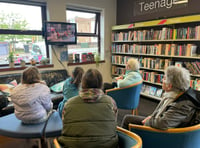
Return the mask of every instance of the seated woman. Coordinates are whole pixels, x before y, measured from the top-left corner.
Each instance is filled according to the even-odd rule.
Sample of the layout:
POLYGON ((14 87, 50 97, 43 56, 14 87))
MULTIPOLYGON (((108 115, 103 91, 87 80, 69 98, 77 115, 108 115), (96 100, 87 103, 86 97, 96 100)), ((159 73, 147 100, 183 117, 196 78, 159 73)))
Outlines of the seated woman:
POLYGON ((170 66, 166 69, 165 74, 163 80, 162 88, 165 92, 161 101, 158 105, 153 113, 148 117, 137 116, 127 115, 124 118, 122 122, 122 127, 128 129, 128 124, 130 123, 149 126, 156 128, 165 130, 169 128, 184 127, 186 127, 192 125, 195 112, 200 105, 200 101, 196 96, 194 91, 190 87, 190 75, 189 71, 184 68, 177 67, 173 66, 170 66))
POLYGON ((117 113, 117 109, 116 105, 114 101, 111 97, 104 94, 102 90, 102 75, 98 70, 94 69, 89 69, 83 77, 82 82, 82 89, 79 94, 79 96, 76 96, 68 100, 65 104, 63 112, 63 126, 62 135, 58 139, 58 141, 62 147, 73 147, 71 148, 79 147, 83 147, 98 148, 96 147, 105 148, 116 148, 118 145, 118 139, 116 131, 117 122, 116 121, 117 113))
POLYGON ((125 68, 126 70, 125 75, 122 75, 118 77, 115 77, 112 84, 106 83, 104 83, 104 92, 106 89, 110 89, 116 87, 120 88, 123 87, 134 84, 142 80, 141 74, 140 74, 139 70, 140 66, 138 60, 133 58, 130 58, 126 64, 126 68, 125 68))
POLYGON ((79 91, 79 89, 82 77, 84 72, 83 68, 79 67, 76 67, 73 71, 71 77, 67 78, 63 86, 63 97, 64 97, 62 101, 59 103, 58 110, 61 116, 62 116, 62 113, 64 105, 67 101, 70 98, 78 95, 79 91))
POLYGON ((41 80, 41 76, 37 68, 37 67, 32 66, 27 68, 23 71, 21 81, 23 81, 19 85, 15 87, 11 93, 11 99, 13 103, 15 109, 15 113, 16 117, 24 123, 29 124, 44 122, 47 118, 49 113, 53 107, 53 103, 51 101, 50 91, 48 87, 43 80, 42 82, 41 80))

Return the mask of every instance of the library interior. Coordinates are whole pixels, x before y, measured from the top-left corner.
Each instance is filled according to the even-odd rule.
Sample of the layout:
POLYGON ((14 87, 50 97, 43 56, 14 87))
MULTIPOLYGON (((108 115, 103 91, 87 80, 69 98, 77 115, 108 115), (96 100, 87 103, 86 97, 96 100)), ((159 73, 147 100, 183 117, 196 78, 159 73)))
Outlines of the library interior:
POLYGON ((119 148, 170 148, 200 148, 200 16, 200 11, 199 7, 200 1, 196 0, 115 0, 27 0, 0 0, 0 135, 0 148, 60 148, 64 147, 119 148))

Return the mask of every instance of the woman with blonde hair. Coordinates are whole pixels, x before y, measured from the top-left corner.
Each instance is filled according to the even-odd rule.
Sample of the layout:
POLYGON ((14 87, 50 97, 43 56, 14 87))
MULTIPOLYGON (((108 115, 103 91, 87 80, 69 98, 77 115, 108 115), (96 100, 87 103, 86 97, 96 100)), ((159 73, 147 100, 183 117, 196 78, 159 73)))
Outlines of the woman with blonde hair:
POLYGON ((139 71, 140 67, 140 65, 137 59, 133 58, 131 58, 127 61, 125 69, 125 74, 122 75, 118 77, 115 77, 112 83, 113 84, 108 83, 104 83, 104 87, 103 89, 105 93, 105 90, 117 87, 120 88, 128 86, 136 83, 141 81, 142 79, 142 77, 139 71))

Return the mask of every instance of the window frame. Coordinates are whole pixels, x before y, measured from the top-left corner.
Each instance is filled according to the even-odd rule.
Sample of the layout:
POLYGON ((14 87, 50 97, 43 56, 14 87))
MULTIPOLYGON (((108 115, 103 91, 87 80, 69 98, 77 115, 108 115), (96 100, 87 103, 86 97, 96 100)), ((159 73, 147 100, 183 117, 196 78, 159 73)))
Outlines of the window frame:
MULTIPOLYGON (((24 30, 8 29, 1 29, 0 27, 0 36, 1 34, 4 35, 8 34, 15 35, 41 35, 44 39, 45 44, 46 48, 46 54, 47 58, 51 57, 49 55, 49 47, 46 42, 46 40, 44 36, 44 25, 47 20, 46 7, 46 3, 42 2, 38 2, 22 1, 18 0, 20 1, 10 0, 8 1, 4 0, 0 0, 0 2, 4 3, 17 4, 33 6, 37 6, 41 8, 41 13, 42 17, 41 15, 42 26, 41 31, 39 30, 24 30)), ((0 64, 0 69, 1 67, 5 67, 9 66, 9 62, 8 64, 0 64)), ((16 65, 20 65, 20 63, 16 63, 18 64, 14 64, 16 65)), ((25 64, 30 64, 30 62, 28 62, 25 64)))
POLYGON ((90 13, 94 13, 96 15, 95 20, 95 24, 94 33, 86 33, 78 32, 78 29, 77 32, 77 38, 80 37, 97 37, 98 43, 97 42, 98 48, 98 53, 100 56, 101 50, 101 35, 100 30, 101 32, 100 26, 101 22, 100 18, 101 14, 100 10, 98 13, 97 10, 86 10, 82 8, 70 8, 70 7, 66 9, 66 13, 67 11, 68 10, 81 12, 90 13))

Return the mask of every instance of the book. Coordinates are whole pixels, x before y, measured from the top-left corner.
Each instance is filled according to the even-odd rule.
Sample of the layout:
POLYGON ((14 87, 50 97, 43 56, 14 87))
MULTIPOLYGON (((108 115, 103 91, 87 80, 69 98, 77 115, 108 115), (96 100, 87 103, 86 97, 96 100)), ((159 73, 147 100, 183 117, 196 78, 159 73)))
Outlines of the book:
POLYGON ((177 61, 175 62, 175 66, 180 67, 182 67, 183 62, 177 61))
POLYGON ((88 53, 86 57, 87 59, 87 61, 94 61, 94 54, 90 53, 88 53))
POLYGON ((73 63, 74 59, 73 58, 73 54, 68 54, 68 61, 69 63, 73 63))
POLYGON ((83 53, 82 56, 81 60, 82 58, 82 62, 86 62, 87 60, 87 53, 83 53))
POLYGON ((144 83, 141 90, 141 92, 145 92, 146 85, 144 83))
POLYGON ((162 97, 163 90, 161 89, 157 89, 156 93, 155 94, 156 97, 162 97))
POLYGON ((151 85, 149 95, 153 95, 154 96, 156 92, 157 88, 152 86, 151 85))
POLYGON ((150 90, 150 86, 148 84, 145 88, 145 89, 144 93, 147 94, 149 94, 150 90))

